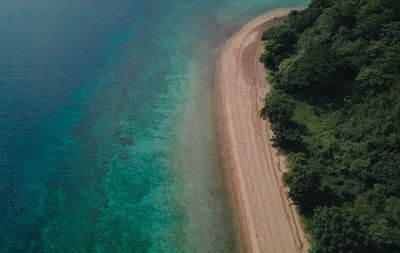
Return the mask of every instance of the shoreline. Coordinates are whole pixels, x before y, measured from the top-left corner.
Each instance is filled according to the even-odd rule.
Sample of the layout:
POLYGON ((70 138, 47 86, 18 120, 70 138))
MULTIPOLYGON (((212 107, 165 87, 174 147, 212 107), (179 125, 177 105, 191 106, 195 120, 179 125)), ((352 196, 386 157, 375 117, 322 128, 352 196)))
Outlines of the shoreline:
POLYGON ((309 244, 298 214, 295 207, 287 196, 288 189, 283 184, 282 175, 287 169, 285 155, 272 147, 270 140, 273 134, 268 121, 263 121, 259 115, 259 111, 264 104, 263 100, 269 88, 265 81, 266 73, 263 64, 259 62, 259 56, 263 50, 263 44, 260 38, 263 31, 272 26, 281 23, 287 16, 291 9, 285 8, 266 13, 252 20, 235 33, 224 45, 222 52, 218 58, 216 76, 217 102, 222 148, 221 152, 225 170, 232 189, 235 211, 240 224, 240 238, 246 252, 307 252, 309 244))

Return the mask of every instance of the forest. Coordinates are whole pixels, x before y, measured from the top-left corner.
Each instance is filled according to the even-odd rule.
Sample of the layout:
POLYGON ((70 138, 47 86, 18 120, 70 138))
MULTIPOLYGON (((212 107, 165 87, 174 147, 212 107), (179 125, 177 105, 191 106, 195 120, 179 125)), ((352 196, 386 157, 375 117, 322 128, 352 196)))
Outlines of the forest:
POLYGON ((300 212, 311 241, 311 252, 400 252, 400 0, 312 0, 308 7, 300 11, 292 11, 286 21, 264 32, 262 38, 265 50, 260 58, 269 73, 267 78, 272 87, 265 99, 265 106, 260 113, 263 118, 270 121, 274 132, 273 145, 287 153, 289 172, 285 173, 283 180, 290 189, 289 195, 300 212))

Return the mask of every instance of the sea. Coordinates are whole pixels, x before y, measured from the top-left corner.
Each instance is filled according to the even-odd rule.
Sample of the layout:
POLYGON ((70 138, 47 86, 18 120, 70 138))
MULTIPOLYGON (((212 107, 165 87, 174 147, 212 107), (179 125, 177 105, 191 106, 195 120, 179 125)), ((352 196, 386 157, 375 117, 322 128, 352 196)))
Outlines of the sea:
POLYGON ((215 73, 216 61, 225 41, 246 22, 263 13, 277 8, 305 6, 308 2, 304 0, 0 0, 0 252, 138 252, 228 252, 239 252, 244 249, 238 233, 239 224, 235 215, 232 193, 222 165, 216 112, 215 73))

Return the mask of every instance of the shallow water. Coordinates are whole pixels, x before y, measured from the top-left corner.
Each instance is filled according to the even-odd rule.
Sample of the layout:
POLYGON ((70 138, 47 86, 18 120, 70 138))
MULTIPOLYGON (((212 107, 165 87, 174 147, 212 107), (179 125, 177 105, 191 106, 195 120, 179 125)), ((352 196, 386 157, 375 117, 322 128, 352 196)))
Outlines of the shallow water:
POLYGON ((234 252, 241 248, 237 233, 237 223, 234 218, 219 156, 214 109, 214 86, 213 81, 216 58, 224 42, 237 29, 252 18, 264 12, 280 7, 306 5, 306 0, 244 0, 220 1, 146 0, 92 1, 60 0, 56 1, 20 0, 10 1, 0 0, 0 252, 234 252))

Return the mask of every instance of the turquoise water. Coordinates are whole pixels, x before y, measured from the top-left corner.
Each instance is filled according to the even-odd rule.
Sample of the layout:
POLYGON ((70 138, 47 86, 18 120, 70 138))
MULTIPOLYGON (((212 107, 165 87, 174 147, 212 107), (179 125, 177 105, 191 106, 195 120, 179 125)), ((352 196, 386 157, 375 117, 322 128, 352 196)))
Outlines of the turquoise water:
POLYGON ((252 18, 264 12, 280 7, 306 5, 306 0, 236 0, 228 1, 138 0, 98 1, 76 0, 41 1, 37 0, 0 1, 0 252, 234 252, 240 250, 240 241, 237 235, 237 225, 232 210, 229 189, 225 183, 219 156, 214 107, 214 88, 213 79, 216 59, 224 42, 237 29, 252 18))

